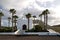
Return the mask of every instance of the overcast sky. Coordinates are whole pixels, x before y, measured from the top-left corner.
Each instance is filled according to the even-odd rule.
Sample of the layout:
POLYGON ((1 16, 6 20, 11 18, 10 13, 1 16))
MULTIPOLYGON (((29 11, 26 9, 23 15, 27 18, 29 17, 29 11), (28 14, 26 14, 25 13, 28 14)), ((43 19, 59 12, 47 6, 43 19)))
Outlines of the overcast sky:
POLYGON ((4 11, 3 12, 5 16, 4 15, 2 25, 7 25, 7 21, 8 23, 7 19, 6 21, 7 17, 8 17, 12 14, 9 13, 9 9, 13 8, 16 9, 17 12, 16 12, 19 17, 20 20, 22 17, 26 17, 24 15, 28 13, 29 12, 33 15, 39 16, 37 15, 41 14, 42 11, 46 9, 49 9, 50 12, 49 17, 49 22, 48 20, 49 25, 53 25, 57 24, 55 25, 60 24, 60 0, 0 0, 0 11, 4 11))

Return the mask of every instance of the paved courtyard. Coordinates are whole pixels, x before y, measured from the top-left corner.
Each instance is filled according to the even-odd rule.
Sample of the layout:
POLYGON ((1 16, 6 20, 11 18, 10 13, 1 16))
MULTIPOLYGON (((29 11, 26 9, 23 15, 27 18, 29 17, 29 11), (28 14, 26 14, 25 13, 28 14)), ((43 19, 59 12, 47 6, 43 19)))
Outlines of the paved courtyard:
POLYGON ((34 35, 36 36, 21 36, 20 34, 20 36, 8 35, 0 35, 0 40, 60 40, 60 37, 58 36, 48 36, 50 35, 44 36, 45 35, 41 36, 43 35, 39 36, 34 35))

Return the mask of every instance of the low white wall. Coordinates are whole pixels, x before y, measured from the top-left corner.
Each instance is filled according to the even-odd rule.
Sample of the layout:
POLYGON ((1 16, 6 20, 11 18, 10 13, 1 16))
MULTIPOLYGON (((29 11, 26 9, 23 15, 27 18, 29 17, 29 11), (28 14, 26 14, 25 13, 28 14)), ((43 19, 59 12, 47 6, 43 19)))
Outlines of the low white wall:
MULTIPOLYGON (((30 35, 28 34, 33 35, 31 34, 35 35, 33 34, 40 35, 60 35, 60 33, 56 32, 52 33, 54 32, 25 32, 25 30, 18 30, 15 32, 0 32, 0 35, 25 35, 23 34, 30 35)), ((50 31, 50 30, 49 29, 49 31, 50 31)))
POLYGON ((49 35, 49 32, 26 32, 23 34, 32 34, 43 35, 49 35))

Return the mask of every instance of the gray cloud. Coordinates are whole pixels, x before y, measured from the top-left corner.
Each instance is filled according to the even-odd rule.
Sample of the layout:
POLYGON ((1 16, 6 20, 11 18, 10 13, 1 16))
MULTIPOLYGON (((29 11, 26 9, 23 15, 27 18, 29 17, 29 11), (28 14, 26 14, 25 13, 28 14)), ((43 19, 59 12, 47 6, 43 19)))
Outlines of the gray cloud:
MULTIPOLYGON (((55 6, 60 5, 60 1, 59 3, 60 0, 57 0, 56 2, 56 0, 52 2, 48 1, 44 2, 41 3, 41 1, 33 0, 34 1, 30 0, 29 1, 27 0, 10 0, 12 1, 6 0, 0 0, 0 9, 2 9, 5 16, 4 15, 3 20, 7 20, 8 17, 12 15, 9 13, 9 9, 12 8, 16 9, 17 12, 16 12, 19 17, 20 20, 22 17, 26 17, 25 16, 28 12, 32 14, 33 15, 39 16, 37 15, 41 14, 42 10, 46 9, 47 8, 53 8, 54 9, 55 6)), ((52 22, 53 20, 57 23, 58 23, 56 19, 58 18, 54 18, 56 17, 52 15, 56 15, 55 14, 53 10, 52 11, 50 9, 51 14, 49 16, 49 20, 50 24, 54 24, 54 22, 52 22)), ((5 23, 7 22, 3 22, 5 23)), ((18 21, 19 21, 19 20, 18 19, 18 21)), ((4 25, 5 25, 6 24, 4 24, 4 25)))

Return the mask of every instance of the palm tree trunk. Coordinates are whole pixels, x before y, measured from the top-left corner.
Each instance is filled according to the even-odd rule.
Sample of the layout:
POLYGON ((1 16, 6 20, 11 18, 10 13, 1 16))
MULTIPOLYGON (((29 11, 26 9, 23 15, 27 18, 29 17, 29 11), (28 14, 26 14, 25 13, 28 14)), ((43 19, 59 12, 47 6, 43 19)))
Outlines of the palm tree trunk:
POLYGON ((46 29, 45 24, 45 13, 44 16, 44 31, 46 29))
POLYGON ((8 21, 8 27, 10 27, 10 18, 8 21))
POLYGON ((15 30, 17 30, 16 21, 15 23, 15 30))
POLYGON ((46 14, 46 27, 47 29, 48 18, 48 14, 46 14))
MULTIPOLYGON (((17 28, 16 24, 17 24, 15 20, 15 30, 17 30, 17 28)), ((15 19, 16 21, 16 18, 15 19)))
POLYGON ((29 29, 29 17, 28 19, 28 31, 29 29))
POLYGON ((12 15, 12 31, 14 31, 13 26, 13 12, 12 15))
POLYGON ((16 21, 15 23, 15 28, 16 26, 16 21))
POLYGON ((1 26, 1 16, 0 18, 0 28, 1 26))

